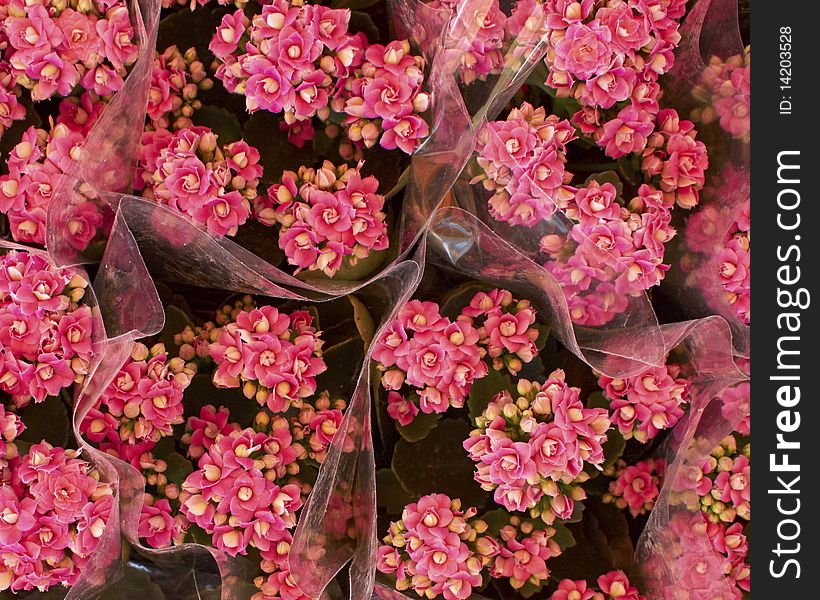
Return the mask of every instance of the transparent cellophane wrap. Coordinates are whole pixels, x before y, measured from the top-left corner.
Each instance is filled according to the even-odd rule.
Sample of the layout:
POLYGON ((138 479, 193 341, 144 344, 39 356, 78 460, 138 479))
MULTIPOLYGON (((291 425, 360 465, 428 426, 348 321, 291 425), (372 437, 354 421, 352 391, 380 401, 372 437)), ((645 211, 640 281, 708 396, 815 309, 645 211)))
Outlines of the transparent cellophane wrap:
MULTIPOLYGON (((427 117, 432 132, 413 156, 400 212, 399 239, 393 241, 394 258, 380 272, 363 282, 299 280, 225 238, 213 236, 169 208, 128 194, 136 164, 161 4, 155 0, 133 1, 131 7, 141 51, 122 90, 116 94, 87 139, 82 160, 64 178, 49 209, 47 238, 50 257, 59 266, 81 264, 86 258, 67 242, 62 224, 76 205, 92 201, 112 224, 94 287, 100 316, 97 363, 85 387, 77 394, 73 419, 78 443, 116 488, 119 502, 92 561, 66 598, 90 598, 105 592, 128 598, 146 584, 133 576, 135 564, 154 584, 192 598, 248 598, 256 591, 251 582, 253 565, 194 543, 157 551, 140 545, 137 532, 144 482, 135 468, 98 451, 81 439, 78 425, 122 365, 136 340, 162 330, 164 317, 154 279, 278 298, 322 303, 353 292, 378 299, 388 308, 381 313, 380 327, 385 325, 419 285, 427 262, 478 280, 505 287, 532 301, 563 345, 595 369, 610 376, 629 376, 662 362, 672 348, 684 353, 695 378, 689 415, 676 426, 668 445, 670 473, 638 549, 649 597, 659 597, 681 582, 673 520, 701 517, 685 492, 686 478, 743 416, 726 418, 714 399, 721 390, 745 378, 734 364, 732 340, 738 329, 718 316, 661 326, 645 294, 630 300, 626 311, 602 327, 574 326, 560 284, 532 258, 542 231, 487 226, 486 206, 460 175, 474 152, 476 133, 485 121, 497 116, 546 51, 538 3, 533 10, 534 25, 505 50, 503 70, 485 81, 463 86, 455 75, 465 41, 476 34, 475 14, 491 5, 487 0, 467 0, 454 10, 436 9, 416 0, 390 0, 395 36, 408 38, 427 61, 427 86, 434 99, 427 117)), ((370 358, 367 352, 345 416, 297 526, 289 561, 292 574, 305 594, 315 598, 390 598, 397 593, 375 584, 375 552, 377 547, 375 466, 371 431, 370 358), (327 505, 332 501, 350 502, 354 516, 345 536, 329 535, 327 505), (347 566, 350 590, 341 590, 333 578, 347 566)), ((548 230, 567 226, 557 210, 553 221, 542 225, 548 230)), ((688 32, 697 41, 703 20, 695 18, 688 32)), ((720 572, 706 575, 715 586, 728 586, 720 572)), ((701 547, 704 557, 712 552, 705 535, 701 547)), ((700 1, 693 10, 692 18, 709 2, 700 1)), ((502 11, 509 12, 513 3, 501 2, 502 11)))

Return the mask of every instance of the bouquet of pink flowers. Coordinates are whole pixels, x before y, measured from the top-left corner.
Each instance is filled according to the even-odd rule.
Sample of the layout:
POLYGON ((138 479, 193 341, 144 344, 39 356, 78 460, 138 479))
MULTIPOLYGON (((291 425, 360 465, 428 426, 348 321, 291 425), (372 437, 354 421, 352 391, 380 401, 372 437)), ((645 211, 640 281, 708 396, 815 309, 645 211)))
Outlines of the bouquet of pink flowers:
POLYGON ((750 219, 748 191, 750 48, 738 31, 735 55, 700 57, 697 18, 707 0, 247 0, 0 0, 0 598, 225 598, 255 600, 370 599, 737 600, 749 598, 750 456, 750 219))

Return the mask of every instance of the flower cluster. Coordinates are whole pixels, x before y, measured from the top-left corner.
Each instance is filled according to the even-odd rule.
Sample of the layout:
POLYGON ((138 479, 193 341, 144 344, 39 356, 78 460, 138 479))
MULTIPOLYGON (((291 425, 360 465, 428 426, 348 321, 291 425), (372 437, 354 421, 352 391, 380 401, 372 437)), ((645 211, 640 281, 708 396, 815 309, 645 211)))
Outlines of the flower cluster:
POLYGON ((736 319, 746 325, 750 325, 750 191, 749 172, 728 164, 710 179, 710 185, 705 191, 712 200, 702 206, 688 218, 685 231, 686 254, 681 257, 680 266, 686 277, 686 286, 697 288, 707 306, 732 321, 736 319))
POLYGON ((604 474, 615 479, 609 484, 608 491, 603 497, 604 502, 614 504, 620 509, 628 508, 633 517, 647 513, 651 511, 659 495, 660 489, 665 472, 665 461, 661 459, 646 459, 631 465, 622 460, 604 470, 604 474))
POLYGON ((528 584, 538 589, 548 581, 550 570, 546 561, 561 554, 562 549, 554 538, 556 530, 539 522, 535 522, 510 515, 490 529, 486 521, 475 518, 476 508, 462 510, 460 499, 452 500, 444 494, 430 494, 405 507, 400 521, 391 523, 388 534, 378 552, 377 569, 394 577, 396 590, 412 588, 416 593, 432 598, 442 595, 446 600, 461 600, 469 598, 474 587, 480 586, 487 576, 496 579, 505 579, 513 589, 520 589, 528 584))
POLYGON ((476 427, 462 445, 477 464, 475 478, 486 491, 494 491, 494 500, 510 511, 528 511, 533 518, 539 517, 550 525, 555 519, 566 520, 573 514, 575 502, 586 497, 581 484, 589 478, 584 469, 585 463, 599 468, 604 459, 603 447, 610 424, 606 409, 585 408, 579 397, 580 390, 566 385, 564 371, 556 370, 542 383, 519 379, 515 397, 506 390, 496 394, 482 413, 475 420, 476 427))
POLYGON ((383 148, 390 150, 397 148, 411 155, 429 133, 429 127, 420 115, 428 109, 429 95, 421 91, 424 78, 422 57, 411 55, 409 41, 393 41, 386 46, 375 44, 369 46, 365 52, 363 62, 352 77, 345 82, 344 103, 343 111, 348 115, 344 121, 349 139, 355 143, 360 142, 370 148, 378 141, 383 148))
MULTIPOLYGON (((715 552, 726 576, 736 587, 736 592, 740 590, 750 592, 749 542, 741 524, 737 522, 730 524, 709 522, 706 527, 706 536, 715 552)), ((736 597, 741 597, 743 593, 736 593, 736 597)))
POLYGON ((426 414, 444 412, 450 407, 462 407, 473 382, 487 375, 489 369, 483 358, 491 359, 493 368, 516 373, 537 355, 536 341, 540 334, 535 325, 536 313, 527 301, 516 301, 508 290, 495 289, 488 293, 478 292, 454 321, 442 315, 437 304, 415 300, 408 302, 388 325, 377 340, 373 352, 373 359, 378 362, 382 386, 389 391, 387 412, 402 425, 408 425, 420 411, 426 414))
POLYGON ((9 460, 10 479, 0 485, 0 588, 15 591, 36 589, 44 591, 53 585, 70 585, 74 583, 96 548, 107 524, 113 503, 113 492, 109 484, 100 481, 100 474, 91 464, 79 458, 79 451, 56 448, 44 441, 32 446, 24 456, 9 460))
POLYGON ((476 509, 471 507, 462 511, 461 500, 451 499, 446 494, 430 494, 405 507, 400 521, 391 523, 388 535, 384 539, 385 545, 379 548, 376 568, 381 572, 393 575, 396 579, 395 588, 402 591, 411 587, 419 594, 432 598, 442 595, 447 600, 464 600, 470 597, 472 590, 482 584, 482 570, 498 552, 498 543, 490 537, 481 535, 487 530, 487 524, 483 521, 475 519, 476 509))
POLYGON ((271 226, 276 224, 280 226, 278 241, 290 264, 301 270, 320 271, 331 277, 341 268, 344 260, 352 266, 372 252, 386 249, 388 245, 384 208, 384 197, 378 193, 379 182, 374 176, 362 177, 360 171, 362 163, 353 168, 346 165, 336 166, 326 160, 319 169, 300 167, 299 172, 285 171, 280 182, 270 187, 267 194, 259 196, 254 205, 254 215, 262 224, 271 226))
POLYGON ((674 61, 674 50, 680 41, 679 22, 685 11, 685 0, 646 3, 622 1, 586 0, 582 2, 570 2, 566 0, 551 0, 545 4, 548 49, 545 60, 550 72, 546 84, 557 90, 558 97, 574 97, 582 107, 571 119, 583 133, 592 137, 610 157, 615 158, 642 151, 655 127, 661 93, 657 78, 671 69, 674 61))
POLYGON ((13 250, 0 257, 0 348, 2 355, 0 362, 0 390, 9 394, 17 405, 22 406, 30 401, 41 402, 48 396, 58 395, 62 389, 83 381, 93 354, 92 349, 93 320, 91 308, 82 303, 88 283, 79 275, 63 269, 56 269, 40 256, 22 251, 13 250))
POLYGON ((706 124, 714 122, 719 123, 720 127, 734 138, 746 143, 750 143, 750 89, 751 81, 750 46, 747 46, 743 54, 730 57, 725 60, 713 55, 701 74, 701 81, 691 92, 699 105, 692 112, 693 120, 706 124))
POLYGON ((216 235, 235 235, 239 227, 247 221, 251 213, 251 203, 256 196, 258 183, 262 173, 259 151, 242 140, 221 146, 215 133, 205 126, 190 126, 172 133, 166 129, 145 132, 140 151, 138 173, 144 196, 181 212, 216 235))
POLYGON ((656 182, 664 193, 664 199, 667 205, 676 204, 682 208, 691 209, 699 203, 700 192, 705 182, 705 173, 709 163, 707 149, 703 142, 696 139, 697 133, 692 122, 680 119, 676 109, 664 109, 658 113, 656 130, 648 136, 642 159, 641 169, 644 175, 652 182, 656 182))
MULTIPOLYGON (((8 65, 0 61, 0 138, 12 125, 14 121, 19 121, 25 118, 26 114, 26 108, 20 101, 20 86, 16 84, 16 79, 10 72, 8 65)), ((3 40, 3 34, 0 32, 0 41, 3 40)))
POLYGON ((244 394, 275 413, 285 412, 291 406, 300 407, 304 399, 316 393, 316 376, 328 369, 321 355, 323 341, 313 325, 313 316, 305 309, 288 315, 271 306, 254 307, 248 306, 237 314, 234 320, 212 331, 208 352, 217 366, 212 378, 216 387, 231 388, 242 387, 244 394))
POLYGON ((75 2, 48 1, 35 3, 10 3, 2 13, 1 34, 8 46, 4 54, 11 74, 20 86, 29 90, 33 101, 45 100, 55 95, 68 96, 77 85, 102 96, 108 96, 122 87, 127 68, 136 60, 138 49, 134 42, 135 34, 130 22, 126 0, 75 2))
POLYGON ((750 500, 751 496, 750 479, 750 443, 739 442, 738 437, 730 434, 714 449, 701 468, 696 489, 700 499, 701 509, 708 520, 714 523, 731 523, 737 518, 749 521, 750 517, 750 500))
MULTIPOLYGON (((350 10, 285 0, 275 0, 263 5, 260 13, 249 20, 241 10, 224 16, 209 46, 219 64, 215 74, 228 91, 245 95, 247 108, 252 112, 261 109, 283 114, 289 127, 298 122, 306 122, 298 129, 312 136, 311 118, 317 117, 326 122, 331 111, 345 115, 343 125, 349 139, 355 144, 370 147, 379 142, 386 149, 399 148, 408 154, 413 152, 430 130, 419 115, 427 110, 430 97, 420 90, 423 82, 423 59, 411 54, 408 41, 393 41, 386 45, 370 44, 362 33, 348 33, 350 10)), ((302 141, 298 132, 294 137, 297 145, 302 141)))
MULTIPOLYGON (((517 32, 509 31, 507 25, 508 17, 501 11, 499 0, 493 0, 487 7, 482 6, 481 12, 477 12, 471 19, 467 18, 463 19, 471 25, 477 24, 478 28, 470 35, 459 35, 463 33, 456 28, 450 36, 455 43, 455 47, 451 51, 458 54, 459 77, 462 83, 469 85, 477 80, 486 80, 488 76, 500 73, 504 63, 504 47, 517 32)), ((454 12, 460 3, 456 0, 434 0, 428 4, 433 8, 445 8, 454 12)), ((516 8, 520 5, 527 2, 516 2, 516 8)), ((463 28, 465 24, 458 22, 457 24, 463 28)))
POLYGON ((597 582, 597 590, 586 581, 565 579, 559 581, 556 591, 550 596, 548 600, 646 600, 646 597, 641 594, 636 586, 630 584, 628 577, 623 571, 611 571, 598 577, 597 582))
POLYGON ((479 343, 480 335, 469 317, 461 315, 454 321, 441 315, 437 303, 414 300, 406 304, 379 337, 373 351, 373 359, 378 362, 377 368, 382 371, 381 385, 390 392, 388 398, 388 413, 402 425, 410 424, 420 410, 425 414, 445 412, 450 406, 462 407, 472 382, 488 374, 488 367, 482 360, 484 352, 479 343), (412 389, 407 393, 399 393, 406 385, 412 389))
POLYGON ((624 378, 612 378, 601 375, 598 382, 610 404, 611 417, 613 424, 617 425, 622 435, 627 439, 635 439, 644 443, 656 437, 660 431, 673 427, 683 415, 683 406, 688 402, 689 390, 689 382, 681 374, 681 368, 678 364, 669 363, 661 367, 652 367, 635 376, 624 378))
POLYGON ((199 61, 195 48, 189 48, 184 54, 173 44, 167 48, 161 54, 157 53, 154 60, 148 96, 147 116, 153 129, 170 129, 175 130, 187 128, 192 126, 191 118, 195 110, 201 107, 201 101, 197 97, 199 92, 209 90, 213 85, 213 81, 209 78, 203 64, 199 61))
POLYGON ((606 324, 627 308, 629 299, 660 283, 669 267, 663 263, 666 245, 677 232, 671 225, 671 211, 664 202, 662 193, 646 184, 641 185, 636 196, 627 204, 618 198, 618 189, 609 181, 601 183, 591 179, 585 186, 577 189, 560 207, 572 223, 569 233, 550 233, 540 240, 540 250, 551 258, 543 265, 559 282, 567 300, 571 318, 575 324, 594 326, 606 324))
POLYGON ((718 598, 722 600, 741 600, 744 591, 750 591, 749 542, 741 524, 737 523, 709 522, 704 521, 700 512, 681 511, 674 514, 669 524, 669 529, 674 537, 677 555, 672 567, 678 578, 679 586, 684 586, 688 593, 687 598, 718 598), (726 596, 727 582, 731 586, 730 595, 726 596))
POLYGON ((163 437, 173 435, 173 426, 183 423, 183 394, 196 371, 196 364, 186 362, 179 357, 169 358, 163 344, 157 344, 149 348, 139 342, 107 388, 101 393, 97 406, 89 411, 80 426, 81 432, 90 440, 99 444, 102 450, 114 449, 120 457, 125 458, 121 446, 150 442, 151 447, 163 437))
POLYGON ((510 112, 506 120, 489 122, 479 131, 477 146, 477 162, 482 171, 471 183, 482 181, 485 188, 493 193, 489 201, 490 212, 497 220, 530 227, 548 218, 568 202, 574 191, 568 185, 573 175, 565 170, 567 144, 575 138, 574 129, 570 123, 553 115, 546 116, 544 107, 535 108, 526 102, 510 112))
MULTIPOLYGON (((62 175, 77 164, 81 157, 81 146, 104 105, 94 93, 85 93, 81 96, 62 100, 59 107, 60 113, 49 131, 32 126, 25 131, 20 140, 12 149, 5 161, 9 173, 0 176, 0 212, 7 215, 13 240, 23 243, 45 245, 46 220, 49 203, 62 175)), ((73 212, 63 225, 67 242, 80 251, 89 245, 103 225, 104 218, 94 203, 87 201, 74 206, 73 212)))
POLYGON ((19 450, 14 442, 17 437, 24 431, 25 426, 19 416, 12 412, 7 411, 4 405, 0 404, 0 482, 8 482, 11 478, 11 461, 19 457, 19 450))
POLYGON ((249 21, 241 9, 224 16, 209 45, 219 64, 216 74, 228 91, 245 95, 247 108, 251 112, 261 109, 277 113, 284 112, 286 121, 304 120, 317 116, 327 116, 330 101, 339 97, 345 81, 363 61, 366 39, 363 34, 348 34, 350 11, 288 0, 274 0, 263 5, 260 12, 249 21))
POLYGON ((679 22, 685 11, 685 0, 673 0, 666 2, 640 3, 620 1, 586 0, 582 2, 571 2, 564 0, 549 0, 545 6, 549 48, 545 60, 550 72, 547 83, 565 97, 573 96, 587 106, 609 108, 632 97, 635 93, 646 93, 642 88, 655 83, 660 75, 669 71, 674 61, 673 51, 680 41, 679 22))
MULTIPOLYGON (((547 582, 551 572, 546 562, 551 558, 560 555, 563 550, 553 537, 557 531, 541 522, 524 519, 516 515, 509 515, 505 523, 497 532, 493 531, 492 539, 499 545, 490 568, 490 577, 497 579, 507 579, 512 588, 518 590, 528 584, 539 588, 547 582)), ((488 548, 485 553, 491 548, 489 540, 482 545, 488 548)))
POLYGON ((246 553, 249 546, 259 550, 263 558, 277 558, 276 546, 279 542, 290 539, 289 529, 296 525, 296 511, 302 506, 301 487, 294 483, 285 483, 287 476, 298 473, 297 450, 293 445, 287 420, 279 416, 271 423, 269 432, 258 432, 253 429, 233 430, 226 434, 217 434, 207 451, 199 458, 198 467, 184 481, 180 495, 181 511, 187 518, 212 536, 214 546, 232 556, 246 553))

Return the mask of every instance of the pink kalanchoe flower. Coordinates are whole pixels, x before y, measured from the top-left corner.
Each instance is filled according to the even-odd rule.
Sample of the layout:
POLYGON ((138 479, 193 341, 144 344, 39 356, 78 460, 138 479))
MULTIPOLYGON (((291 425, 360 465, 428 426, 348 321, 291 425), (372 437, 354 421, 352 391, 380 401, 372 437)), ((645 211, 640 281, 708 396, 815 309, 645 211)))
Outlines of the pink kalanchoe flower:
POLYGON ((259 197, 254 206, 254 214, 259 221, 266 225, 279 225, 279 246, 285 253, 290 264, 296 266, 298 270, 321 271, 332 278, 344 264, 354 266, 374 252, 386 249, 388 245, 384 197, 378 193, 379 182, 374 176, 362 177, 360 173, 362 162, 353 168, 346 165, 336 166, 326 160, 318 170, 301 166, 298 172, 284 171, 280 182, 270 187, 266 196, 259 197))
POLYGON ((168 499, 155 500, 150 494, 145 494, 141 511, 138 532, 139 538, 144 538, 149 546, 155 548, 164 548, 171 545, 175 525, 168 499))
POLYGON ((56 395, 75 381, 82 381, 92 358, 92 345, 93 323, 90 310, 81 304, 87 284, 81 276, 62 269, 56 269, 41 256, 21 251, 13 250, 0 257, 0 292, 2 296, 0 344, 3 348, 3 358, 0 362, 0 388, 11 395, 14 403, 23 406, 33 398, 37 403, 43 401, 47 395, 56 395))
POLYGON ((640 594, 636 586, 631 585, 626 575, 623 571, 612 571, 599 577, 597 581, 598 586, 603 593, 608 595, 613 600, 645 600, 644 596, 640 594))
POLYGON ((580 485, 586 478, 582 471, 585 462, 597 467, 604 461, 603 448, 610 422, 604 409, 585 408, 579 398, 579 389, 570 387, 565 383, 563 370, 552 373, 543 384, 522 379, 518 382, 515 399, 507 390, 496 395, 475 422, 476 427, 462 445, 478 465, 475 478, 485 490, 494 492, 494 499, 511 511, 530 511, 534 519, 539 517, 549 525, 556 519, 568 519, 572 514, 575 500, 584 499, 584 493, 580 485))
POLYGON ((70 586, 77 580, 90 556, 96 549, 108 522, 113 501, 113 492, 108 483, 100 481, 100 474, 90 463, 78 458, 78 451, 55 448, 44 441, 30 447, 26 455, 15 457, 8 465, 10 478, 0 486, 0 568, 2 588, 17 592, 37 588, 44 591, 53 586, 70 586))
POLYGON ((599 595, 593 589, 589 588, 587 582, 583 580, 576 580, 564 579, 559 581, 557 589, 549 598, 549 600, 598 600, 599 595))
POLYGON ((282 481, 287 474, 287 466, 296 461, 297 454, 292 445, 285 421, 285 428, 274 427, 272 433, 258 432, 251 429, 233 430, 226 435, 218 434, 214 442, 198 462, 198 469, 191 473, 182 485, 183 492, 181 510, 186 517, 212 535, 214 545, 232 556, 246 554, 249 546, 266 551, 283 539, 283 531, 296 526, 296 512, 302 504, 299 486, 282 481))
POLYGON ((538 353, 535 343, 540 334, 535 325, 536 314, 528 302, 515 300, 509 291, 497 289, 489 293, 479 292, 454 322, 441 315, 437 304, 415 300, 408 302, 382 332, 373 351, 373 359, 377 361, 383 387, 391 392, 388 396, 388 412, 403 425, 408 424, 419 410, 424 413, 445 412, 449 406, 462 407, 473 381, 488 374, 488 365, 482 360, 485 356, 492 359, 493 368, 516 373, 538 353))
POLYGON ((254 307, 248 306, 237 314, 235 319, 216 330, 207 351, 218 367, 212 378, 217 387, 241 387, 248 398, 255 398, 260 405, 265 405, 273 412, 284 412, 291 406, 301 407, 304 399, 316 392, 316 376, 328 369, 321 357, 322 339, 313 325, 313 317, 306 311, 298 311, 288 315, 271 306, 254 307))
POLYGON ((165 130, 144 133, 138 170, 144 191, 143 196, 153 199, 191 217, 195 222, 217 235, 233 236, 250 217, 252 200, 256 199, 256 190, 262 173, 259 151, 242 141, 220 146, 216 135, 208 127, 190 126, 171 133, 165 130))
POLYGON ((188 455, 192 458, 197 459, 209 449, 218 435, 226 435, 239 426, 234 423, 230 423, 230 414, 228 409, 224 407, 215 408, 212 404, 201 407, 199 416, 189 416, 186 425, 186 433, 181 440, 188 445, 188 455))
POLYGON ((569 73, 571 77, 581 80, 586 80, 606 72, 612 62, 612 51, 610 44, 612 33, 608 28, 602 26, 600 22, 593 21, 588 24, 572 23, 566 30, 561 40, 555 46, 555 66, 560 70, 569 73))
POLYGON ((689 382, 683 377, 679 366, 671 363, 661 367, 653 367, 638 375, 624 379, 615 379, 604 376, 599 377, 599 384, 604 390, 605 396, 609 399, 613 422, 627 439, 634 438, 642 442, 652 439, 661 431, 673 427, 683 415, 683 407, 688 400, 689 390, 689 382))
POLYGON ((648 459, 629 466, 624 461, 617 461, 613 475, 617 478, 609 484, 609 493, 603 497, 605 502, 613 502, 619 509, 628 508, 633 517, 650 512, 657 498, 658 498, 664 472, 665 462, 659 459, 648 459))

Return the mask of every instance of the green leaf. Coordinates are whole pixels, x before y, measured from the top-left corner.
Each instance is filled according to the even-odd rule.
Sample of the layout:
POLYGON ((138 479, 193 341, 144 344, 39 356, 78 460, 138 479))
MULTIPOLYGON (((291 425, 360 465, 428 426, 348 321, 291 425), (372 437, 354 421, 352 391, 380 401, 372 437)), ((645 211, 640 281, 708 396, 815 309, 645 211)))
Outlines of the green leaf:
POLYGON ((346 296, 353 308, 354 320, 357 329, 363 341, 366 349, 370 344, 374 338, 376 327, 373 318, 366 306, 359 299, 352 295, 346 296))
POLYGON ((497 536, 502 527, 506 526, 509 522, 511 516, 512 516, 510 512, 504 509, 494 509, 481 515, 480 518, 487 523, 488 527, 487 531, 492 535, 497 536))
POLYGON ((612 170, 608 170, 602 172, 594 173, 587 177, 585 184, 594 181, 602 185, 605 183, 611 183, 616 188, 618 197, 621 197, 623 193, 623 184, 620 177, 616 171, 612 170))
POLYGON ((317 377, 317 390, 327 390, 333 398, 350 395, 361 367, 364 354, 361 339, 357 338, 351 338, 347 340, 329 348, 323 352, 323 359, 329 368, 317 377))
POLYGON ((264 169, 263 181, 270 184, 281 180, 282 173, 286 170, 296 171, 302 165, 312 166, 319 160, 311 145, 306 145, 300 149, 288 142, 286 132, 280 130, 280 118, 267 111, 258 111, 249 118, 242 130, 242 138, 260 151, 260 161, 264 169))
POLYGON ((195 111, 192 120, 195 125, 204 126, 208 127, 216 133, 218 137, 220 145, 228 144, 237 141, 241 139, 241 126, 235 114, 222 107, 205 105, 195 111))
POLYGON ((536 347, 539 353, 544 348, 549 338, 551 332, 551 328, 543 324, 537 323, 533 326, 538 330, 539 334, 535 342, 536 347))
POLYGON ((553 527, 556 532, 551 539, 553 540, 564 550, 576 545, 576 541, 568 527, 563 524, 554 524, 553 527))
POLYGON ((196 50, 199 59, 207 68, 215 58, 209 49, 210 36, 202 33, 215 31, 221 20, 221 14, 204 7, 200 7, 193 11, 185 9, 171 13, 160 21, 157 42, 157 49, 161 52, 172 45, 176 45, 181 52, 185 52, 193 46, 196 50))
POLYGON ((556 578, 564 578, 593 580, 602 574, 614 569, 622 569, 630 576, 634 566, 633 557, 634 549, 629 533, 629 527, 624 513, 613 505, 604 503, 598 498, 592 497, 585 500, 586 508, 583 520, 568 527, 576 542, 573 546, 567 548, 560 556, 550 559, 550 566, 556 578))
POLYGON ((626 447, 626 440, 616 426, 607 432, 607 440, 603 445, 604 456, 605 460, 601 466, 604 468, 611 466, 621 457, 626 447))
POLYGON ((192 379, 191 383, 184 393, 183 400, 186 415, 199 415, 201 407, 210 404, 217 407, 224 406, 230 411, 230 421, 239 423, 243 427, 251 427, 256 414, 262 409, 255 399, 247 399, 242 393, 241 388, 218 388, 212 383, 210 374, 198 374, 192 379))
POLYGON ((20 416, 26 427, 18 439, 36 444, 44 440, 56 447, 66 447, 69 439, 70 429, 70 420, 66 406, 61 397, 53 396, 47 396, 43 402, 33 402, 20 411, 20 416))
POLYGON ((610 402, 602 392, 598 391, 590 394, 587 399, 586 404, 588 408, 600 408, 609 409, 610 402))
POLYGON ((419 496, 432 493, 444 493, 453 498, 460 498, 465 508, 472 506, 480 509, 487 503, 488 496, 473 479, 475 465, 461 445, 468 436, 471 428, 464 420, 445 419, 423 440, 411 443, 401 438, 396 445, 392 461, 392 468, 405 490, 412 494, 419 496))
POLYGON ((464 307, 468 306, 473 297, 479 292, 483 291, 486 292, 491 288, 487 285, 476 281, 471 281, 460 285, 452 289, 443 295, 440 303, 441 314, 451 319, 455 319, 461 312, 464 307))
POLYGON ((150 574, 145 570, 136 567, 129 563, 123 566, 123 577, 106 589, 100 597, 100 600, 162 600, 165 596, 160 588, 151 578, 150 574))
POLYGON ((481 414, 495 395, 500 391, 513 389, 512 380, 507 372, 503 372, 490 368, 488 375, 473 382, 471 386, 467 400, 467 405, 469 409, 469 416, 472 422, 481 414))
POLYGON ((440 419, 440 415, 433 413, 432 414, 418 413, 410 424, 403 426, 396 422, 396 429, 403 438, 409 442, 416 442, 421 440, 428 436, 433 429, 438 426, 440 419))
POLYGON ((180 308, 173 305, 165 307, 165 324, 160 334, 161 340, 164 345, 166 350, 171 356, 175 355, 177 348, 174 342, 174 336, 184 330, 186 326, 194 326, 192 319, 180 308))
POLYGON ((369 255, 363 259, 357 259, 353 265, 349 256, 343 259, 340 268, 333 277, 329 277, 321 271, 303 271, 295 276, 302 280, 332 280, 336 282, 358 282, 363 281, 376 272, 381 266, 384 261, 386 254, 386 249, 381 251, 371 251, 369 255))
POLYGON ((192 463, 179 453, 175 452, 165 459, 167 463, 167 467, 165 474, 169 482, 181 485, 193 470, 192 463))
POLYGON ((407 505, 417 500, 419 498, 410 494, 404 489, 393 471, 389 468, 379 469, 376 473, 377 495, 377 505, 386 509, 388 513, 399 516, 407 505))
POLYGON ((373 43, 380 41, 380 33, 378 28, 373 21, 369 14, 358 10, 351 11, 348 31, 353 34, 361 32, 365 34, 369 42, 373 43))

